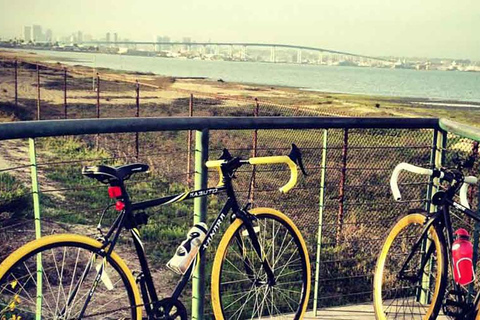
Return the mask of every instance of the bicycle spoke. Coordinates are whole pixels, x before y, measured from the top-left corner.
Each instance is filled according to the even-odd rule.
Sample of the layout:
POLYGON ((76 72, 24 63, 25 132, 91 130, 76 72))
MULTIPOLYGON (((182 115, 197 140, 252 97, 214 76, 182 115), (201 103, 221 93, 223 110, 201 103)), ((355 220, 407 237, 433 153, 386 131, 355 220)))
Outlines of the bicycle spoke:
MULTIPOLYGON (((55 243, 24 257, 20 257, 18 262, 5 272, 5 276, 0 281, 0 301, 15 301, 14 307, 18 316, 24 319, 31 319, 37 312, 37 287, 40 282, 36 281, 37 256, 41 255, 41 262, 43 267, 41 271, 42 282, 42 307, 42 319, 73 319, 78 318, 89 293, 90 284, 93 284, 95 272, 90 272, 92 265, 92 260, 96 255, 97 249, 85 244, 77 245, 72 241, 67 244, 55 243), (15 289, 10 288, 11 282, 15 281, 15 289)), ((102 278, 89 302, 88 308, 83 317, 100 319, 95 315, 107 314, 115 318, 131 318, 136 310, 132 309, 133 301, 131 297, 131 290, 126 290, 126 277, 121 276, 120 269, 114 267, 105 260, 104 272, 107 280, 102 278), (109 281, 108 285, 103 281, 109 281)), ((3 316, 1 309, 0 316, 3 316)))

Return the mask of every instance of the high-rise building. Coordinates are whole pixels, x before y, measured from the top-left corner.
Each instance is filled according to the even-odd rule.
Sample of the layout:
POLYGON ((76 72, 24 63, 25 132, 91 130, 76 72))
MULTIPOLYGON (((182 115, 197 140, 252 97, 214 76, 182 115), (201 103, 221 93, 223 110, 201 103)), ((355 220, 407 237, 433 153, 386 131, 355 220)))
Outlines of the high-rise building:
POLYGON ((192 41, 190 37, 183 37, 182 42, 186 44, 184 45, 183 46, 183 51, 189 51, 191 49, 189 45, 188 44, 192 43, 192 41))
POLYGON ((78 39, 76 39, 78 43, 82 43, 84 41, 83 37, 83 33, 80 31, 77 32, 77 36, 76 38, 78 39))
POLYGON ((42 27, 39 25, 33 25, 32 28, 33 29, 32 33, 33 41, 42 41, 44 40, 44 36, 42 32, 42 27))
POLYGON ((32 41, 32 27, 30 26, 24 26, 24 41, 27 42, 32 41))
MULTIPOLYGON (((155 40, 153 40, 157 43, 163 42, 162 39, 163 39, 162 36, 156 36, 155 40)), ((162 50, 162 49, 161 45, 157 44, 155 44, 155 46, 154 50, 157 52, 162 50)))
POLYGON ((45 33, 45 40, 48 42, 53 42, 53 34, 51 29, 47 29, 45 33))
POLYGON ((110 32, 107 32, 106 35, 106 42, 110 42, 111 38, 110 40, 110 32))
POLYGON ((119 34, 115 33, 113 35, 113 42, 116 43, 118 42, 118 35, 119 34))

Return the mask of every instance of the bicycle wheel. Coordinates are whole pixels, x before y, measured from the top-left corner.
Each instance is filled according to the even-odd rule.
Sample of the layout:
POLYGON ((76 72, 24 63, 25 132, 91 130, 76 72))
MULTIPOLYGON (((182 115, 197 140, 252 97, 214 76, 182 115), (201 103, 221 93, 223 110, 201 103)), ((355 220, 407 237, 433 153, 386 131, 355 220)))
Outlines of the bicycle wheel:
POLYGON ((421 214, 409 214, 398 221, 390 231, 378 259, 374 279, 374 306, 376 318, 380 320, 391 319, 435 319, 439 312, 445 291, 447 275, 447 258, 444 244, 445 240, 442 231, 433 226, 429 228, 425 238, 416 251, 412 252, 413 244, 420 239, 427 217, 421 214), (423 270, 419 270, 421 262, 429 251, 432 253, 423 270), (400 270, 411 253, 413 254, 409 264, 405 268, 404 276, 400 276, 400 270))
POLYGON ((64 234, 44 237, 26 244, 10 255, 0 266, 0 319, 7 319, 61 319, 78 319, 98 271, 103 264, 104 272, 85 310, 83 318, 92 319, 142 319, 142 313, 140 296, 134 278, 126 265, 116 253, 112 253, 109 258, 104 259, 104 254, 100 249, 101 243, 87 237, 76 235, 64 234))
POLYGON ((258 218, 254 223, 259 241, 264 255, 272 269, 276 280, 274 284, 268 284, 266 275, 261 261, 256 253, 243 223, 240 219, 236 219, 227 230, 220 243, 215 257, 212 272, 212 302, 214 314, 217 320, 226 319, 259 319, 264 318, 285 319, 302 319, 307 307, 310 288, 310 263, 305 243, 298 229, 288 217, 278 211, 267 208, 258 208, 249 211, 258 218))

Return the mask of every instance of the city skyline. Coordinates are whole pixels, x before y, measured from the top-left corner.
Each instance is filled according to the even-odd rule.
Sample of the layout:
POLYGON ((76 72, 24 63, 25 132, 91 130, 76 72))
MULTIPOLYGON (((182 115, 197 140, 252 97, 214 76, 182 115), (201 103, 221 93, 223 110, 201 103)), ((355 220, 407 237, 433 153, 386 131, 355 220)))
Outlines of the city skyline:
POLYGON ((190 1, 179 3, 162 4, 152 1, 142 1, 131 3, 124 0, 97 2, 86 0, 79 6, 67 1, 58 3, 50 0, 22 0, 15 2, 0 0, 0 34, 2 38, 22 38, 23 26, 37 24, 53 30, 54 39, 80 31, 85 35, 91 34, 92 38, 100 39, 108 32, 117 33, 119 38, 140 41, 153 41, 159 35, 179 40, 188 37, 199 42, 254 42, 291 44, 325 48, 375 56, 392 56, 465 59, 480 60, 480 41, 478 36, 480 3, 467 0, 461 7, 450 1, 425 0, 419 5, 412 0, 396 1, 365 0, 358 2, 347 0, 332 1, 326 0, 321 4, 312 0, 306 0, 297 6, 282 1, 274 3, 266 1, 259 3, 250 0, 252 12, 236 4, 220 3, 216 0, 201 5, 190 1))

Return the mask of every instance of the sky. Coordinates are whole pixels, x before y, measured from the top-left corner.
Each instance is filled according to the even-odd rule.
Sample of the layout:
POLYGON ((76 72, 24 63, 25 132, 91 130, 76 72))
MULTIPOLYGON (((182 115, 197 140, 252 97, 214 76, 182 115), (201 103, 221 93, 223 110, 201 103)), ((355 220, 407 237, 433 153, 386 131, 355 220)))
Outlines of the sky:
POLYGON ((23 26, 37 24, 53 30, 54 36, 65 36, 80 30, 97 38, 104 38, 107 32, 117 32, 120 38, 135 40, 153 41, 156 35, 168 36, 173 40, 181 40, 184 36, 196 41, 229 42, 254 42, 302 45, 375 56, 447 58, 480 60, 480 0, 280 0, 203 0, 47 0, 0 0, 0 38, 22 37, 23 26))

